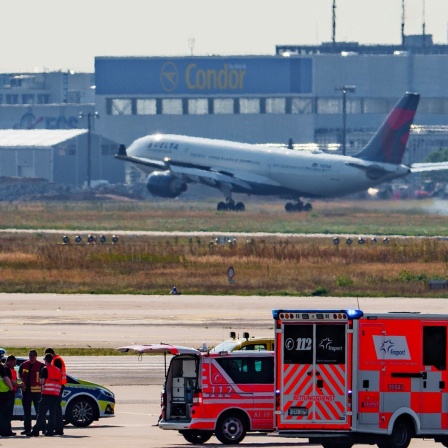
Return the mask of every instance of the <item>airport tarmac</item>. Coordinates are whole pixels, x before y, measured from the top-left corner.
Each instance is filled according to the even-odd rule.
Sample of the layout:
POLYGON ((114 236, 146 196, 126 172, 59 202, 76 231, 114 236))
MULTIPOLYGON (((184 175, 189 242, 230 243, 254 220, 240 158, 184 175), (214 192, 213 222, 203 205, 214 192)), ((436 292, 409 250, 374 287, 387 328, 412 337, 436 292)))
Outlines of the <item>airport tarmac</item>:
MULTIPOLYGON (((99 295, 28 294, 0 294, 0 345, 11 347, 35 346, 72 347, 117 347, 134 343, 148 343, 167 342, 198 347, 204 342, 211 345, 227 338, 230 330, 240 332, 246 331, 259 336, 273 334, 272 309, 281 308, 310 309, 336 309, 359 308, 366 312, 402 311, 432 313, 444 313, 448 308, 448 299, 359 298, 299 297, 169 296, 99 295)), ((29 447, 59 446, 70 447, 103 447, 113 448, 126 446, 152 448, 191 446, 176 431, 163 431, 155 426, 160 411, 160 391, 163 380, 163 357, 127 357, 118 354, 113 357, 66 357, 68 371, 83 379, 98 382, 111 388, 116 395, 116 417, 103 419, 86 428, 66 427, 63 442, 60 437, 49 438, 43 437, 28 439, 22 436, 11 439, 0 439, 0 446, 29 447)), ((282 448, 308 445, 305 439, 284 439, 272 436, 248 435, 240 446, 282 448)), ((410 448, 421 448, 435 445, 433 441, 412 440, 410 448)), ((205 446, 223 446, 213 437, 205 446)), ((19 421, 12 425, 19 434, 23 426, 19 421)))
MULTIPOLYGON (((23 435, 7 439, 0 438, 0 446, 19 448, 42 448, 57 447, 96 448, 100 447, 115 448, 168 448, 193 447, 176 431, 163 431, 156 426, 160 408, 160 386, 118 386, 113 388, 117 400, 115 417, 100 420, 85 428, 76 428, 70 425, 64 428, 65 435, 61 437, 51 437, 27 438, 23 435)), ((243 447, 266 448, 283 448, 312 446, 321 448, 321 445, 309 445, 307 439, 281 438, 276 435, 256 434, 248 434, 239 446, 243 447)), ((437 444, 431 440, 414 440, 410 443, 410 448, 443 448, 441 444, 437 444)), ((225 447, 214 436, 203 447, 225 447)), ((23 428, 20 422, 13 422, 13 429, 18 435, 23 428)))
POLYGON ((131 344, 170 343, 198 347, 205 341, 210 347, 229 337, 229 331, 235 331, 241 335, 245 330, 254 336, 266 336, 273 335, 272 309, 360 309, 366 312, 404 311, 408 312, 443 313, 447 310, 448 299, 366 298, 249 296, 210 296, 168 295, 148 296, 144 295, 34 294, 2 294, 0 296, 0 346, 21 347, 33 345, 39 347, 49 346, 60 347, 102 347, 113 348, 131 344))
MULTIPOLYGON (((100 447, 115 448, 131 447, 136 448, 166 448, 191 447, 177 431, 164 431, 155 426, 159 415, 160 407, 160 386, 117 386, 112 388, 116 395, 116 416, 108 419, 102 419, 85 428, 76 428, 70 425, 65 427, 63 437, 48 438, 43 436, 28 439, 24 436, 18 436, 8 439, 0 439, 0 446, 20 448, 40 448, 57 447, 96 448, 100 447)), ((283 448, 313 446, 321 448, 321 445, 309 445, 307 439, 281 438, 271 434, 248 434, 239 446, 243 447, 266 448, 283 448)), ((443 448, 441 444, 437 444, 431 440, 425 440, 413 439, 409 448, 443 448)), ((225 447, 213 436, 204 446, 209 447, 225 447)), ((13 429, 18 435, 23 428, 21 422, 13 422, 13 429)))

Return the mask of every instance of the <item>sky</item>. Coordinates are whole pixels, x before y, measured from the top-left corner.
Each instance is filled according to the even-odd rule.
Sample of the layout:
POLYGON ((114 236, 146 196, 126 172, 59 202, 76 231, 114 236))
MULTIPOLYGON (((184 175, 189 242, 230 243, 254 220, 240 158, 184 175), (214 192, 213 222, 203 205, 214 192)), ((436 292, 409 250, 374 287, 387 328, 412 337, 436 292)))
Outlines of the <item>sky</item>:
MULTIPOLYGON (((0 0, 2 23, 0 27, 0 72, 31 72, 49 70, 70 70, 80 72, 93 72, 95 56, 148 56, 229 55, 274 55, 276 45, 315 45, 332 40, 332 0, 225 0, 219 2, 212 0, 0 0)), ((364 44, 401 44, 402 0, 336 0, 336 41, 354 41, 364 44)), ((447 44, 448 28, 448 0, 405 0, 405 34, 421 34, 423 21, 426 25, 426 34, 432 34, 435 43, 447 44)))

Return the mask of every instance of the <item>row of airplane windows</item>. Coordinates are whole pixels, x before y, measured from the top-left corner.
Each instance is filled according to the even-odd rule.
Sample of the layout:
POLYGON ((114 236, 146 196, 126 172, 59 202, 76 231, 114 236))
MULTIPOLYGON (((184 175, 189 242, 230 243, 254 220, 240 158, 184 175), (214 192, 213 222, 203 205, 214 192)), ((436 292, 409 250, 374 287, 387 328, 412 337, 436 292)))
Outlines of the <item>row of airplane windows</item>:
MULTIPOLYGON (((247 98, 107 98, 106 103, 107 115, 197 115, 220 114, 342 114, 342 98, 302 97, 269 97, 257 98, 253 97, 247 98)), ((396 99, 388 98, 351 98, 346 101, 347 114, 387 114, 395 104, 396 99)), ((419 107, 419 114, 448 114, 448 98, 422 98, 419 107)))

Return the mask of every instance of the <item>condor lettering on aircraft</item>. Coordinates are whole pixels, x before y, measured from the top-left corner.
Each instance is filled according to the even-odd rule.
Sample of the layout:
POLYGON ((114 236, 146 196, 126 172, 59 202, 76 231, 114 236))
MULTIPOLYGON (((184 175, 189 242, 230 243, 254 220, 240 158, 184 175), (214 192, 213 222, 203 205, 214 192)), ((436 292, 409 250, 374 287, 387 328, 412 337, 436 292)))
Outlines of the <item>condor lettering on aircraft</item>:
POLYGON ((420 94, 406 93, 391 112, 367 145, 358 153, 352 156, 334 155, 321 152, 311 153, 291 150, 283 147, 263 147, 259 145, 179 135, 159 134, 149 135, 136 140, 126 149, 122 144, 115 158, 128 161, 148 173, 147 188, 153 195, 173 199, 186 190, 189 183, 197 183, 219 189, 223 194, 226 200, 218 203, 217 209, 242 211, 246 208, 242 202, 233 202, 232 193, 243 193, 253 195, 278 195, 289 199, 285 206, 286 211, 311 211, 311 203, 304 203, 301 199, 326 198, 337 197, 362 191, 388 181, 406 176, 413 172, 448 169, 448 162, 438 163, 416 163, 409 166, 402 164, 402 159, 418 104, 420 94))

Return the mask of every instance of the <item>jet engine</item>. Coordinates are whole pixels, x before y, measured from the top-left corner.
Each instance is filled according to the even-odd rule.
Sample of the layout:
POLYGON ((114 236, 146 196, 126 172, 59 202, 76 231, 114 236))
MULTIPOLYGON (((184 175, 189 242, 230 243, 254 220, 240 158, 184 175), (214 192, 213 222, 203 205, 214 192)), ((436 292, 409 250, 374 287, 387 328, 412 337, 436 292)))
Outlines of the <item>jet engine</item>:
POLYGON ((147 187, 148 191, 154 195, 159 197, 170 198, 174 198, 178 196, 187 190, 187 184, 174 176, 168 171, 155 171, 148 176, 147 181, 147 187))

